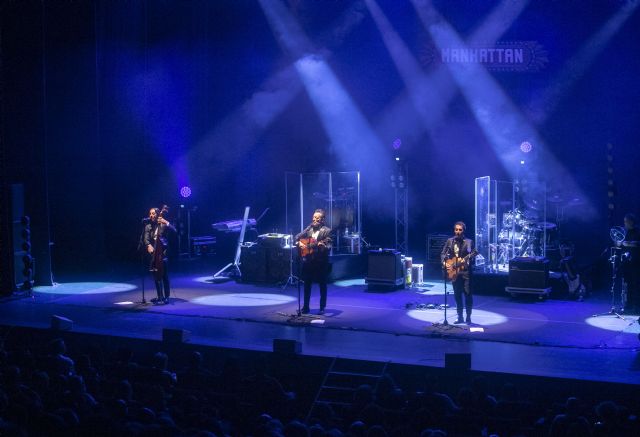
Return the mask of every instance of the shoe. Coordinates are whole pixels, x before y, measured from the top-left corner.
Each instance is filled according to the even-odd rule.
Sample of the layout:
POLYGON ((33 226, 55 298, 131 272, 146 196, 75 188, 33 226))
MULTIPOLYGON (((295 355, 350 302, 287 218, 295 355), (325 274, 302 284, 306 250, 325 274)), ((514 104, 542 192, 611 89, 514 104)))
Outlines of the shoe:
POLYGON ((304 314, 308 314, 310 313, 310 309, 308 307, 304 307, 303 309, 302 307, 301 313, 304 314))
POLYGON ((322 308, 320 309, 318 314, 320 315, 324 315, 325 314, 325 310, 326 309, 322 308))
POLYGON ((467 316, 465 322, 467 325, 471 325, 472 324, 471 317, 469 316, 467 316))
POLYGON ((162 299, 157 298, 153 298, 149 301, 153 304, 157 304, 162 301, 160 300, 162 299))
POLYGON ((169 297, 165 297, 163 300, 164 305, 165 304, 169 304, 169 299, 170 299, 169 297))
POLYGON ((462 316, 459 316, 455 322, 453 323, 456 324, 463 324, 464 322, 464 318, 463 320, 462 316))

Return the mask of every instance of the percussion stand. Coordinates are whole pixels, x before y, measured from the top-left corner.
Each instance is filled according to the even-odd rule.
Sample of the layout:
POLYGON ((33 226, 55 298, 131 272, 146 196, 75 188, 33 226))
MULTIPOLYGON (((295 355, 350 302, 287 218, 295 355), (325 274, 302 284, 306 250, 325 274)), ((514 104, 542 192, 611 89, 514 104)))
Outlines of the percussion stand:
POLYGON ((608 315, 612 315, 622 320, 627 321, 616 309, 615 300, 615 288, 617 280, 617 275, 619 268, 619 256, 617 252, 619 249, 615 247, 611 247, 611 254, 609 258, 609 262, 611 263, 611 270, 612 274, 611 279, 611 307, 609 311, 592 315, 595 317, 608 315))

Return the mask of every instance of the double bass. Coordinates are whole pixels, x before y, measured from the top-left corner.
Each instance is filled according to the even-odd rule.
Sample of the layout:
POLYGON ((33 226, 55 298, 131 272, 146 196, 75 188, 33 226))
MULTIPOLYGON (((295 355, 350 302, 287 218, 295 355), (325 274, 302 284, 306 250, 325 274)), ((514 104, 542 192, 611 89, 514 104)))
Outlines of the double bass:
POLYGON ((154 244, 154 248, 151 259, 150 266, 150 270, 153 274, 156 281, 162 280, 164 273, 164 245, 161 238, 160 231, 160 226, 162 226, 160 220, 168 212, 169 208, 167 205, 163 205, 157 218, 156 234, 154 244))

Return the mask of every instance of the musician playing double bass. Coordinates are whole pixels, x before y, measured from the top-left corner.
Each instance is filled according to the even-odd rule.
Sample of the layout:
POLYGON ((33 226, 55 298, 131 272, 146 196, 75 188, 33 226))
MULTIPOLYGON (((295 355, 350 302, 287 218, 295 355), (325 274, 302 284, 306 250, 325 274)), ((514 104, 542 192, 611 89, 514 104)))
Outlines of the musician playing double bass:
POLYGON ((441 262, 453 286, 458 319, 453 323, 460 324, 465 323, 471 324, 471 316, 473 304, 473 298, 471 284, 471 265, 475 251, 473 240, 465 238, 466 225, 463 222, 459 221, 454 224, 454 236, 447 240, 441 252, 441 262), (466 321, 463 317, 463 296, 464 298, 464 309, 466 309, 466 321))
POLYGON ((153 208, 149 209, 149 223, 145 226, 143 242, 150 257, 150 271, 152 272, 158 297, 150 300, 155 304, 164 304, 168 302, 170 295, 170 283, 168 273, 167 257, 168 243, 168 233, 177 231, 162 215, 169 209, 163 206, 163 209, 153 208))
POLYGON ((638 225, 636 216, 632 213, 629 213, 624 216, 624 225, 626 233, 625 239, 620 244, 623 252, 621 268, 623 279, 623 286, 625 291, 624 308, 623 312, 627 313, 636 314, 640 313, 640 228, 638 225))
POLYGON ((324 314, 327 300, 327 282, 330 269, 329 258, 329 254, 332 244, 331 229, 325 225, 325 212, 321 209, 316 209, 313 214, 312 223, 300 233, 295 236, 295 240, 302 257, 302 270, 301 274, 304 285, 304 304, 301 312, 307 315, 310 311, 310 303, 311 287, 313 282, 318 283, 320 288, 320 309, 319 314, 324 314))

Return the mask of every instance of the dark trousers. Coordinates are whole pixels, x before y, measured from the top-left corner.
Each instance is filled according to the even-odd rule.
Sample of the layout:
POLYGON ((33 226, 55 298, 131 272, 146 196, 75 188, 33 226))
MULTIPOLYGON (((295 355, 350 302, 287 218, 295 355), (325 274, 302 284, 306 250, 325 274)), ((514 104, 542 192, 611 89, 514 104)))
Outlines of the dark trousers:
POLYGON ((632 311, 640 311, 640 262, 632 258, 632 260, 622 264, 623 275, 623 279, 626 285, 626 301, 624 305, 625 309, 632 311))
POLYGON ((310 260, 302 262, 302 279, 304 282, 304 303, 303 308, 309 309, 312 283, 318 283, 320 288, 320 308, 322 311, 326 307, 327 295, 327 281, 329 270, 329 263, 321 260, 310 260))
POLYGON ((464 307, 467 316, 470 316, 472 312, 473 302, 473 297, 471 292, 470 283, 471 279, 469 273, 460 273, 452 284, 453 285, 457 314, 461 319, 463 315, 463 296, 464 298, 464 307))
POLYGON ((161 277, 158 277, 157 272, 153 272, 155 285, 157 293, 158 300, 167 299, 170 297, 170 283, 168 273, 168 264, 166 258, 163 262, 163 273, 161 277))

